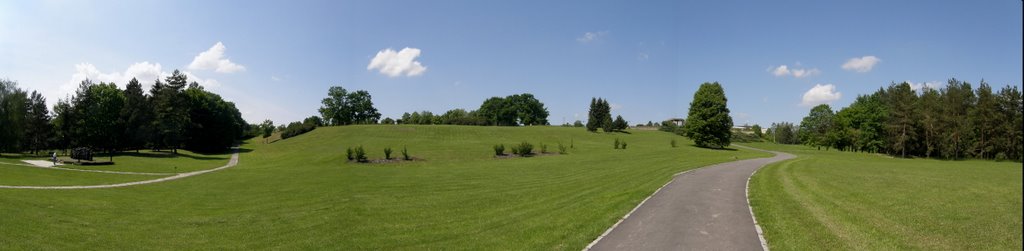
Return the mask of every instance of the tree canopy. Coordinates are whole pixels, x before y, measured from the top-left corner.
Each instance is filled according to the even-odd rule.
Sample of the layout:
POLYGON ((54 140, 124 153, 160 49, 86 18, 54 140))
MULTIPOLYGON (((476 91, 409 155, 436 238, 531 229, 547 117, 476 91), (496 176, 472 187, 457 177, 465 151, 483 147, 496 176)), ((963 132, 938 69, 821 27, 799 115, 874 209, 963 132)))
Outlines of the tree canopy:
POLYGON ((688 116, 684 125, 684 135, 693 140, 697 146, 704 147, 716 147, 723 148, 731 143, 731 129, 733 125, 732 119, 729 115, 729 110, 727 106, 727 99, 723 89, 718 82, 709 83, 704 82, 695 93, 689 109, 688 116))

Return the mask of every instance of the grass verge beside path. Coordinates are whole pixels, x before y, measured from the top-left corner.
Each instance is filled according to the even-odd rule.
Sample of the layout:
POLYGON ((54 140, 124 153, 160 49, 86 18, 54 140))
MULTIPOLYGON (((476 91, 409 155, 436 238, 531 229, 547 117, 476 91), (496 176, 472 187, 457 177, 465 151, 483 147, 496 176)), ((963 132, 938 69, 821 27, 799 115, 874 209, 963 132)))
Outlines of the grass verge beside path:
POLYGON ((789 152, 798 155, 796 159, 769 165, 757 172, 750 182, 750 201, 771 249, 780 250, 869 249, 1016 250, 1022 249, 1022 163, 982 161, 946 161, 923 159, 900 159, 876 154, 823 151, 803 146, 792 146, 763 143, 746 143, 750 146, 763 149, 789 152))

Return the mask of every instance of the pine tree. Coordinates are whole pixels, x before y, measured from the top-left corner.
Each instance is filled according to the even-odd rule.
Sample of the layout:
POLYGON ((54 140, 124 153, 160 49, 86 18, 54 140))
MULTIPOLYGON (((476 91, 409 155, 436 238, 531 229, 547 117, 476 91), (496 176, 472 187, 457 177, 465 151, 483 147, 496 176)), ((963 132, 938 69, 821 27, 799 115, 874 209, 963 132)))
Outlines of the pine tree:
POLYGON ((600 123, 597 118, 598 108, 598 98, 592 98, 588 114, 588 119, 586 125, 587 130, 591 132, 596 132, 597 128, 598 128, 600 123))
POLYGON ((983 158, 993 158, 995 153, 991 152, 995 149, 993 142, 1000 123, 997 110, 998 105, 991 88, 985 81, 981 81, 976 91, 976 102, 972 109, 970 109, 969 115, 971 123, 972 133, 974 140, 971 151, 976 157, 983 158))
POLYGON ((958 159, 964 156, 967 146, 970 141, 970 122, 968 116, 969 109, 974 103, 975 97, 970 84, 951 78, 942 93, 942 101, 943 109, 942 123, 946 129, 943 142, 942 153, 947 158, 958 159))
POLYGON ((133 77, 126 86, 124 91, 125 103, 121 113, 121 117, 125 122, 125 129, 123 137, 123 146, 130 149, 134 148, 137 152, 141 148, 148 142, 153 131, 151 125, 153 118, 153 114, 151 101, 145 95, 139 82, 133 77))
POLYGON ((886 126, 890 142, 889 147, 893 153, 898 152, 900 156, 905 158, 908 150, 912 150, 917 139, 915 111, 914 106, 917 97, 907 82, 890 85, 886 92, 887 94, 886 104, 889 109, 889 115, 886 126))
POLYGON ((24 140, 25 145, 24 149, 31 151, 35 155, 39 150, 44 149, 48 146, 48 142, 51 136, 53 129, 50 123, 50 117, 48 108, 47 108, 45 99, 40 93, 33 91, 30 96, 26 105, 25 131, 24 140))

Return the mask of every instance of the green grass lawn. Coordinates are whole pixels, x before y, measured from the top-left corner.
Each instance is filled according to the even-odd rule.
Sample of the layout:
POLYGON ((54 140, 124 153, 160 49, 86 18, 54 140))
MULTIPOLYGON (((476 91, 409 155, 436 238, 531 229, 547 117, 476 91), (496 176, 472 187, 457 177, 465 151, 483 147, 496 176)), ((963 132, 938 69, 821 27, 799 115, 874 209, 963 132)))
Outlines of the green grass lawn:
POLYGON ((540 127, 400 126, 350 126, 319 128, 307 134, 265 145, 259 138, 244 146, 238 167, 170 182, 112 189, 57 191, 0 190, 0 246, 15 249, 153 249, 239 249, 262 248, 295 249, 354 249, 415 250, 431 249, 496 250, 580 250, 642 200, 680 171, 739 158, 767 157, 767 153, 745 150, 714 150, 692 147, 690 141, 676 135, 654 131, 637 131, 630 134, 587 133, 583 128, 540 127), (535 145, 548 144, 549 151, 556 152, 558 143, 575 145, 568 155, 550 155, 528 158, 494 159, 492 145, 502 143, 508 146, 525 140, 535 145), (397 157, 404 145, 420 161, 385 164, 358 164, 346 162, 345 148, 364 145, 371 158, 383 158, 383 147, 392 146, 397 157), (615 137, 627 141, 627 150, 612 150, 615 137), (670 148, 670 139, 676 139, 681 147, 670 148))
POLYGON ((750 146, 793 153, 800 156, 793 160, 773 164, 761 169, 750 181, 750 202, 772 250, 823 250, 846 249, 861 250, 900 249, 985 250, 1022 250, 1022 164, 1013 162, 971 161, 945 161, 925 159, 900 159, 874 154, 816 150, 810 147, 751 143, 750 146))
POLYGON ((0 185, 17 186, 47 186, 70 185, 94 185, 111 184, 153 179, 162 177, 164 176, 114 174, 100 173, 45 169, 34 167, 18 165, 13 165, 7 164, 12 162, 0 163, 0 185))

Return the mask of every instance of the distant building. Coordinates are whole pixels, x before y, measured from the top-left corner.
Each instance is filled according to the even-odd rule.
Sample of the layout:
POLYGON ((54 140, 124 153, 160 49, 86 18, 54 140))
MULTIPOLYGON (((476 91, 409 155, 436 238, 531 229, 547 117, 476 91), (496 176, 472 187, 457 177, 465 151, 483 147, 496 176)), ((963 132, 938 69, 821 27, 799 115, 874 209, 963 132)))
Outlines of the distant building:
POLYGON ((685 124, 685 120, 681 118, 672 118, 668 120, 666 120, 666 121, 671 123, 677 126, 682 126, 685 124))

